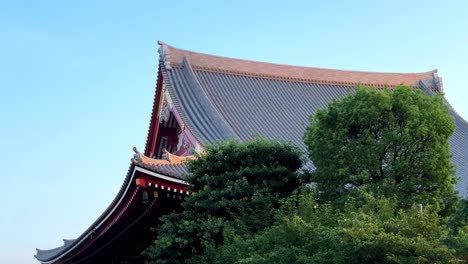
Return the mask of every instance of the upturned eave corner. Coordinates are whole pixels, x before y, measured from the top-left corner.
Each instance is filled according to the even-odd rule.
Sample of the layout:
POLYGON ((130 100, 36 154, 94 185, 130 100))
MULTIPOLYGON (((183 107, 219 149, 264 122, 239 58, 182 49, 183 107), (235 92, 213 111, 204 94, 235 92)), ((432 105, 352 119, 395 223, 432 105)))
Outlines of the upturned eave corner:
POLYGON ((167 44, 159 40, 158 39, 158 44, 159 46, 158 50, 160 61, 162 61, 164 66, 166 70, 171 70, 172 66, 171 68, 170 54, 167 44))
POLYGON ((435 69, 433 72, 433 77, 434 83, 438 90, 438 92, 444 96, 445 96, 445 91, 443 83, 443 79, 438 74, 438 69, 435 69))
POLYGON ((193 160, 196 159, 196 155, 182 156, 178 156, 171 153, 166 150, 164 150, 164 152, 163 159, 156 159, 148 157, 142 153, 135 147, 132 148, 135 153, 132 159, 131 160, 133 164, 159 165, 168 165, 172 164, 173 165, 185 163, 189 161, 189 160, 193 160))

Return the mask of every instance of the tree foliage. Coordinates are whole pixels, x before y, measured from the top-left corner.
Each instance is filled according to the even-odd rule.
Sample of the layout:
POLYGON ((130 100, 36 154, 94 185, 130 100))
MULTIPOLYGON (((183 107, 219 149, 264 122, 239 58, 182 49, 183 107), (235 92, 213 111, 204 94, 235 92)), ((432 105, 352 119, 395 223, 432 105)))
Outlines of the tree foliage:
MULTIPOLYGON (((317 204, 316 198, 312 193, 300 195, 298 211, 291 210, 293 205, 289 205, 286 214, 279 214, 278 221, 270 228, 248 239, 240 236, 230 231, 225 232, 226 240, 222 247, 208 252, 214 255, 214 263, 241 263, 245 264, 282 263, 286 264, 293 263, 463 263, 462 257, 467 256, 445 244, 449 237, 449 229, 441 223, 441 219, 435 207, 426 207, 421 212, 416 204, 404 209, 398 209, 398 204, 396 198, 377 197, 373 194, 359 189, 358 200, 348 195, 344 207, 338 208, 329 203, 322 205, 317 204)), ((466 246, 466 234, 451 238, 455 241, 466 246)))
POLYGON ((229 141, 207 147, 207 153, 190 162, 188 180, 194 193, 182 203, 183 211, 162 217, 155 243, 143 253, 154 263, 366 263, 462 263, 468 255, 468 202, 458 200, 454 187, 454 172, 448 141, 455 127, 441 96, 425 96, 422 91, 401 86, 392 90, 360 89, 354 94, 332 103, 328 109, 318 111, 307 130, 304 139, 316 169, 311 176, 317 188, 301 184, 306 175, 296 173, 302 165, 300 150, 289 144, 261 139, 245 143, 229 141))
POLYGON ((279 200, 290 195, 299 185, 299 178, 296 172, 302 165, 300 150, 289 144, 263 139, 257 139, 246 143, 240 143, 229 141, 220 144, 208 146, 204 155, 200 155, 197 159, 189 163, 190 175, 187 179, 194 194, 190 196, 182 203, 183 211, 162 217, 162 223, 158 229, 158 236, 155 244, 145 251, 145 255, 149 257, 154 263, 170 263, 205 262, 204 253, 208 247, 218 247, 223 241, 223 231, 227 228, 232 228, 236 233, 241 235, 252 234, 271 226, 275 210, 279 205, 279 200))
POLYGON ((449 245, 456 249, 460 257, 465 257, 468 262, 468 200, 460 200, 460 201, 455 212, 449 216, 447 220, 447 224, 450 229, 450 236, 448 242, 449 245))
POLYGON ((328 109, 320 110, 311 119, 311 125, 307 128, 304 139, 310 153, 310 157, 316 167, 313 178, 321 192, 321 199, 333 200, 343 196, 352 189, 367 186, 369 190, 386 196, 399 195, 401 202, 410 205, 414 202, 419 203, 437 203, 447 209, 451 208, 457 197, 454 190, 454 171, 449 146, 449 138, 454 131, 455 126, 441 95, 427 96, 420 90, 415 90, 409 87, 400 86, 394 89, 379 90, 370 88, 359 88, 356 93, 331 103, 328 109))

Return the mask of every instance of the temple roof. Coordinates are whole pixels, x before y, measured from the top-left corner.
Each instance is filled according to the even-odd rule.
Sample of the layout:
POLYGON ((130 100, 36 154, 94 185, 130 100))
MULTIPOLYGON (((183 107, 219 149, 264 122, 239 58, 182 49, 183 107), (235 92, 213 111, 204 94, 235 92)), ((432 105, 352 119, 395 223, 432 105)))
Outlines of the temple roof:
MULTIPOLYGON (((353 92, 358 85, 391 88, 401 84, 410 85, 424 90, 429 94, 443 92, 442 82, 436 70, 420 73, 386 73, 349 71, 293 66, 234 59, 194 52, 175 48, 159 41, 160 47, 160 70, 175 109, 182 119, 182 127, 186 127, 201 145, 231 138, 243 141, 250 140, 258 135, 292 141, 306 152, 303 136, 305 129, 309 124, 309 117, 319 109, 326 108, 332 100, 341 98, 353 92)), ((195 156, 182 157, 176 156, 166 151, 162 160, 150 159, 135 149, 136 153, 120 190, 110 205, 96 221, 81 235, 76 239, 64 240, 63 246, 48 250, 37 250, 36 258, 43 263, 59 263, 67 256, 76 254, 81 246, 94 243, 93 234, 101 235, 122 216, 116 212, 125 212, 130 207, 134 197, 139 190, 134 178, 136 171, 143 172, 147 175, 186 186, 189 184, 182 180, 188 175, 187 162, 195 156)), ((457 165, 458 182, 457 187, 463 197, 468 194, 468 123, 450 106, 450 113, 454 116, 456 131, 450 140, 454 163, 457 165)), ((154 106, 152 120, 154 122, 158 107, 154 106)), ((170 182, 167 190, 177 191, 170 182)), ((313 167, 312 163, 308 161, 308 167, 313 167)))
MULTIPOLYGON (((36 254, 34 257, 38 260, 43 263, 47 263, 58 256, 69 250, 73 247, 75 243, 85 238, 90 235, 98 224, 111 212, 113 208, 118 202, 121 197, 124 193, 126 188, 130 181, 134 167, 132 163, 128 170, 125 178, 116 196, 111 203, 106 209, 98 218, 95 222, 76 239, 68 239, 70 240, 63 239, 63 245, 52 249, 48 249, 44 250, 40 249, 36 249, 36 254)), ((49 263, 54 263, 53 261, 49 263)))
POLYGON ((342 70, 296 66, 230 58, 219 56, 200 53, 176 48, 160 41, 158 43, 162 48, 161 55, 166 69, 181 65, 184 58, 187 59, 193 69, 200 70, 222 72, 257 77, 301 81, 323 83, 328 83, 346 85, 353 85, 360 84, 368 86, 396 86, 401 84, 410 85, 416 85, 420 80, 431 79, 437 74, 437 70, 419 73, 395 73, 373 72, 342 70))
MULTIPOLYGON (((116 225, 116 223, 125 213, 129 213, 134 205, 135 196, 142 190, 139 185, 143 183, 143 187, 150 188, 155 185, 145 183, 148 177, 154 179, 159 178, 163 180, 157 181, 161 190, 168 190, 176 194, 180 195, 184 193, 188 194, 190 192, 182 189, 189 185, 184 180, 174 178, 184 178, 188 173, 186 163, 188 160, 196 158, 193 156, 180 157, 166 152, 165 159, 151 159, 145 156, 134 147, 135 154, 133 158, 121 188, 112 202, 96 221, 76 239, 63 239, 63 245, 55 248, 46 250, 36 249, 36 259, 43 263, 68 263, 68 258, 73 258, 88 246, 93 244, 101 236, 110 230, 111 226, 116 225), (141 174, 138 172, 143 172, 145 176, 140 182, 141 174)), ((123 224, 128 228, 131 224, 135 224, 138 219, 138 214, 136 214, 133 223, 124 222, 123 224)), ((146 214, 149 210, 153 210, 153 207, 148 207, 144 213, 146 214)), ((97 249, 102 249, 102 246, 97 249)))
MULTIPOLYGON (((386 73, 334 70, 329 69, 302 67, 234 59, 194 52, 175 48, 159 41, 160 47, 160 68, 171 99, 184 124, 202 145, 230 138, 247 141, 258 135, 292 141, 306 152, 306 147, 303 141, 304 130, 309 124, 309 117, 319 109, 326 108, 332 100, 341 98, 353 92, 358 85, 392 88, 400 84, 410 85, 424 90, 429 94, 443 92, 442 82, 436 70, 420 73, 386 73)), ((457 188, 464 197, 467 193, 468 183, 468 124, 452 109, 451 114, 455 117, 457 129, 451 140, 453 160, 458 166, 457 174, 460 178, 457 188)))
POLYGON ((452 161, 456 164, 457 168, 457 176, 459 177, 458 182, 456 186, 460 192, 462 196, 468 199, 468 122, 461 117, 457 112, 452 109, 452 114, 455 118, 456 130, 450 141, 452 153, 452 161))
POLYGON ((150 170, 156 172, 173 177, 181 179, 185 179, 188 173, 186 162, 190 160, 195 158, 195 156, 188 156, 182 157, 174 155, 165 150, 164 153, 164 159, 153 159, 146 156, 134 148, 135 154, 131 160, 133 164, 150 170))

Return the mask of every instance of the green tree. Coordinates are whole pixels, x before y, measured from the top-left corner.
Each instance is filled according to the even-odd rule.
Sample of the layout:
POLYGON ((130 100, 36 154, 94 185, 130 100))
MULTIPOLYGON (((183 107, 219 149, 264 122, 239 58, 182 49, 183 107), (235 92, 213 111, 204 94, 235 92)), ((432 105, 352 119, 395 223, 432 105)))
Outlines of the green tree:
POLYGON ((275 210, 279 205, 279 200, 290 195, 299 185, 298 169, 302 166, 301 153, 297 148, 289 144, 263 139, 258 139, 245 143, 240 143, 229 141, 219 144, 208 146, 204 155, 200 155, 197 159, 189 163, 190 174, 187 179, 194 194, 190 196, 182 203, 183 211, 179 213, 173 213, 161 218, 162 223, 158 229, 158 236, 154 245, 147 249, 144 254, 155 263, 170 263, 205 262, 209 261, 204 254, 207 248, 218 247, 223 241, 223 230, 230 227, 241 235, 252 234, 271 226, 275 210))
POLYGON ((456 249, 460 257, 465 257, 468 262, 468 200, 461 200, 457 207, 456 211, 448 217, 447 222, 448 227, 449 225, 450 231, 450 236, 448 242, 449 245, 456 249))
POLYGON ((402 204, 424 203, 439 204, 446 209, 442 214, 447 214, 457 199, 454 187, 455 180, 449 145, 449 138, 454 131, 455 126, 441 95, 427 96, 421 90, 403 86, 392 89, 379 90, 371 88, 359 88, 356 93, 331 103, 327 109, 319 110, 311 119, 311 125, 307 128, 304 139, 316 169, 313 175, 313 181, 317 183, 322 199, 333 200, 341 197, 353 189, 367 186, 370 191, 387 196, 398 195, 402 204))
MULTIPOLYGON (((208 251, 213 255, 214 263, 236 263, 251 264, 276 263, 280 264, 299 263, 430 263, 463 263, 460 253, 446 245, 449 232, 448 227, 442 224, 436 207, 427 207, 421 210, 415 204, 404 209, 400 209, 396 198, 379 197, 364 190, 358 190, 357 198, 348 196, 343 207, 337 208, 329 203, 322 205, 317 204, 315 197, 312 193, 300 195, 298 210, 290 210, 295 207, 288 204, 286 213, 280 213, 277 221, 272 227, 249 238, 242 237, 229 230, 225 232, 225 244, 216 250, 208 251)), ((457 242, 462 243, 465 237, 459 236, 457 242)))

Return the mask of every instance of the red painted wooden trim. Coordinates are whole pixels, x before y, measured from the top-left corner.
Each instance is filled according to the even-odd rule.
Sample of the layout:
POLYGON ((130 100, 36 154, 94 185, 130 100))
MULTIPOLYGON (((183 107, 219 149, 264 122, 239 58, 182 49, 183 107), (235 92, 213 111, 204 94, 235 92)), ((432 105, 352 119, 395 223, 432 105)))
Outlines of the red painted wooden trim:
MULTIPOLYGON (((164 186, 166 190, 166 188, 171 188, 171 193, 174 189, 178 191, 177 193, 180 193, 180 191, 183 191, 183 194, 186 194, 186 192, 190 192, 187 185, 181 184, 158 178, 151 176, 150 176, 143 175, 137 178, 141 180, 141 182, 145 182, 145 184, 151 183, 152 186, 156 185, 160 186, 164 186)), ((149 185, 145 185, 146 188, 149 185)))
MULTIPOLYGON (((202 147, 204 147, 204 145, 196 139, 188 128, 186 124, 184 122, 184 129, 183 133, 187 136, 188 141, 195 147, 196 147, 197 143, 202 147)), ((172 113, 173 111, 174 116, 179 124, 179 126, 183 123, 181 118, 179 114, 174 107, 172 113)))
POLYGON ((156 95, 153 107, 152 119, 152 123, 150 125, 150 131, 148 135, 148 145, 145 150, 145 155, 149 157, 153 157, 155 149, 157 143, 157 139, 159 127, 159 106, 161 102, 161 97, 163 80, 163 76, 161 72, 159 70, 158 77, 158 82, 156 88, 156 95))
POLYGON ((137 185, 145 187, 147 186, 147 181, 145 179, 141 178, 137 178, 136 181, 136 185, 137 185))
MULTIPOLYGON (((155 154, 157 143, 158 145, 159 127, 160 127, 159 122, 159 109, 162 102, 162 86, 164 77, 160 71, 158 77, 158 81, 156 91, 156 96, 153 107, 152 122, 150 126, 150 130, 148 136, 148 144, 145 150, 145 156, 152 158, 155 154)), ((175 107, 173 107, 172 110, 175 118, 179 125, 184 124, 184 130, 183 132, 187 138, 187 139, 195 148, 198 143, 203 149, 204 145, 201 142, 197 140, 190 130, 182 120, 180 115, 177 111, 175 107)))

